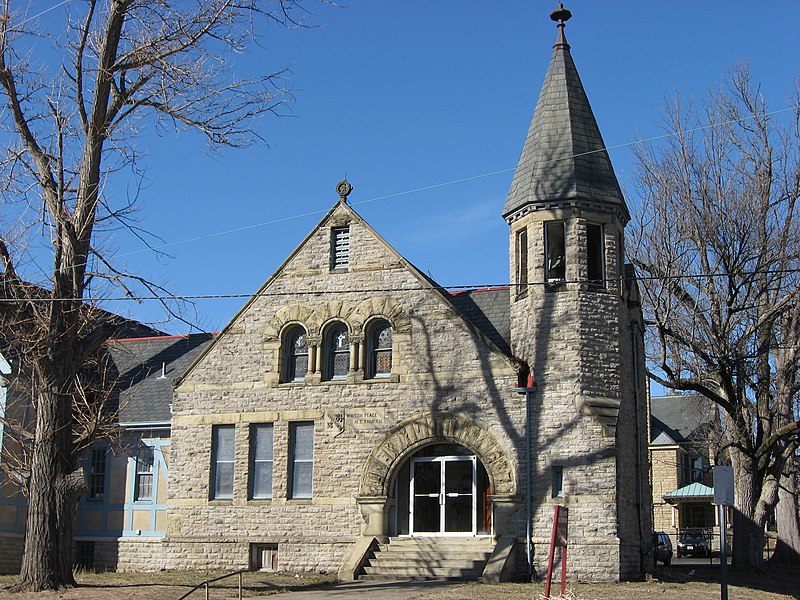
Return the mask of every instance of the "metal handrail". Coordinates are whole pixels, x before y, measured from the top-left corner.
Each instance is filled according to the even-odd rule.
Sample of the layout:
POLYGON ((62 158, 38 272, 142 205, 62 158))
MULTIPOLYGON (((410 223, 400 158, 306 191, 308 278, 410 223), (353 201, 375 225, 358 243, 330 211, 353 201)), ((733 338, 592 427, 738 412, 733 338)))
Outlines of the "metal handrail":
POLYGON ((229 573, 213 579, 207 579, 197 585, 178 599, 179 600, 183 600, 202 587, 205 587, 205 596, 206 600, 209 600, 209 584, 237 575, 238 575, 238 599, 242 600, 242 574, 249 571, 246 570, 241 570, 229 573))

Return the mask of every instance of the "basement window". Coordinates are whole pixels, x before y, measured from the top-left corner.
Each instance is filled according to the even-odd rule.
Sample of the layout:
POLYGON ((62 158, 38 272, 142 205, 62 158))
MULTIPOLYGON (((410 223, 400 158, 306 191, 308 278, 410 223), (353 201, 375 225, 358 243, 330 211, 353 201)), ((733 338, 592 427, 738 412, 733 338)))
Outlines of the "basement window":
POLYGON ((78 541, 76 544, 75 568, 80 571, 94 571, 95 565, 95 541, 78 541))
POLYGON ((255 571, 278 571, 278 543, 255 543, 250 545, 250 570, 255 571))
POLYGON ((350 265, 350 232, 349 227, 337 227, 331 229, 331 258, 330 265, 332 270, 348 269, 350 265))

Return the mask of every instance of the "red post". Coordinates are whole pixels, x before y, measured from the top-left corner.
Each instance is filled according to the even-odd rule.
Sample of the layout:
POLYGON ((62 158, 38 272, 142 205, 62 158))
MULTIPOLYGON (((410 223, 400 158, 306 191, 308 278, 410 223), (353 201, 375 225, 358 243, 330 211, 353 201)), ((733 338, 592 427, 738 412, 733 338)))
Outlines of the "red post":
POLYGON ((554 559, 555 547, 562 547, 561 584, 561 596, 563 597, 566 591, 567 540, 568 524, 568 508, 556 504, 555 510, 549 555, 547 575, 545 589, 544 600, 550 600, 551 583, 554 559))

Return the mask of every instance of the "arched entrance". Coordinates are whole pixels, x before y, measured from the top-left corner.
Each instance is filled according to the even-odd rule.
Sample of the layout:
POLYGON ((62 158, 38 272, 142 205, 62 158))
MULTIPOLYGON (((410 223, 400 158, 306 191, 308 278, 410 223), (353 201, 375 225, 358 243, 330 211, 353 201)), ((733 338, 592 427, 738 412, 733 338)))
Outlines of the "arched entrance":
POLYGON ((492 534, 492 520, 491 487, 486 470, 476 455, 463 446, 455 444, 433 444, 418 451, 402 464, 396 475, 391 495, 394 499, 395 510, 390 512, 390 529, 392 534, 419 536, 464 536, 487 535, 492 534))
MULTIPOLYGON (((506 448, 505 443, 486 427, 465 415, 442 413, 424 413, 405 420, 388 431, 371 452, 362 474, 358 501, 365 523, 362 534, 376 536, 399 535, 461 535, 470 536, 492 533, 492 521, 499 524, 498 510, 506 514, 517 509, 520 499, 517 495, 517 480, 512 455, 506 448)), ((494 534, 502 534, 495 525, 494 534)))

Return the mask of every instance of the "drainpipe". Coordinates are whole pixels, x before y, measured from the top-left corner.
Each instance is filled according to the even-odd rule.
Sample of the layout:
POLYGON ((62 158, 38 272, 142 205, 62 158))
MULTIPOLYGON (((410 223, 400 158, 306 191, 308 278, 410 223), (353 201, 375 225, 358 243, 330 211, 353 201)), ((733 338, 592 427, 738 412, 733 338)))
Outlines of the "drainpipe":
POLYGON ((640 383, 640 377, 638 357, 639 354, 638 343, 639 322, 633 320, 630 325, 633 366, 634 392, 636 463, 636 485, 637 501, 640 554, 640 572, 644 572, 645 539, 642 524, 642 464, 640 430, 641 426, 640 403, 640 396, 641 392, 640 383))
POLYGON ((531 538, 532 540, 532 494, 531 435, 530 427, 531 415, 531 395, 537 390, 537 385, 533 378, 532 372, 528 371, 527 374, 521 373, 525 378, 525 382, 519 381, 518 386, 515 390, 518 394, 525 394, 526 414, 525 430, 526 438, 526 541, 526 553, 528 576, 528 581, 532 580, 533 575, 531 538))

